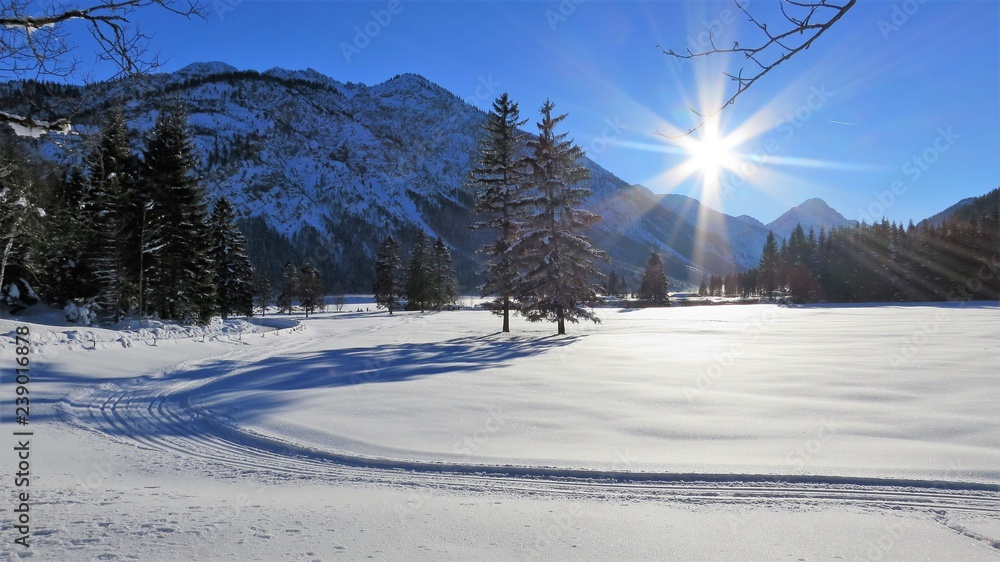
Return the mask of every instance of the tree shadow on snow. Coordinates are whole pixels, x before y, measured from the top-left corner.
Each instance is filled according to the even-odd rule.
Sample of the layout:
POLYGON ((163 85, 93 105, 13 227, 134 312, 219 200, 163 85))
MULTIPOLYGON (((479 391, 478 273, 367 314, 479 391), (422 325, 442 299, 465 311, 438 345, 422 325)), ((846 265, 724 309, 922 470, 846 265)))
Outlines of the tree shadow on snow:
MULTIPOLYGON (((494 334, 489 336, 463 337, 439 342, 419 343, 401 342, 370 346, 292 353, 268 358, 249 365, 243 361, 221 360, 149 377, 160 383, 206 380, 205 384, 185 385, 183 390, 163 394, 161 384, 139 384, 122 393, 107 397, 112 402, 99 406, 103 413, 108 406, 118 413, 109 417, 101 429, 107 434, 124 435, 150 442, 169 436, 195 437, 207 430, 204 422, 191 408, 207 407, 213 414, 236 420, 247 420, 287 406, 298 398, 286 392, 405 381, 443 374, 460 373, 467 375, 566 347, 584 336, 554 336, 539 338, 494 334)), ((46 419, 54 417, 53 404, 44 404, 46 419)), ((70 377, 54 375, 61 382, 82 383, 70 377)), ((95 404, 69 404, 74 407, 92 408, 95 404)), ((32 422, 42 420, 32 411, 32 422)), ((122 379, 106 379, 120 384, 122 379)))
MULTIPOLYGON (((198 388, 197 394, 211 394, 215 392, 247 390, 278 391, 336 387, 365 384, 397 382, 429 376, 459 372, 468 373, 506 365, 513 361, 541 354, 567 346, 577 340, 579 336, 538 338, 518 338, 500 339, 495 336, 475 337, 469 336, 439 342, 386 344, 370 347, 359 347, 300 353, 269 358, 233 377, 226 377, 198 388)), ((204 366, 203 370, 225 372, 242 366, 222 361, 204 366)))

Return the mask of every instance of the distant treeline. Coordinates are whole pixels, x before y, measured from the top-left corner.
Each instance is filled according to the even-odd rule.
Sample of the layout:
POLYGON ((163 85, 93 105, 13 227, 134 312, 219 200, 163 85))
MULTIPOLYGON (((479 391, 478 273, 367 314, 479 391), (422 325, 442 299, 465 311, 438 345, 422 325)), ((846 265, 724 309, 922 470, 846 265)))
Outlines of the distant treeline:
POLYGON ((772 234, 765 245, 759 267, 731 277, 745 294, 752 287, 763 295, 783 294, 795 302, 879 302, 989 300, 1000 300, 1000 210, 996 207, 997 189, 983 198, 995 202, 977 215, 967 210, 960 215, 954 215, 939 225, 927 224, 905 226, 886 221, 836 229, 829 232, 805 232, 800 225, 779 248, 772 234))

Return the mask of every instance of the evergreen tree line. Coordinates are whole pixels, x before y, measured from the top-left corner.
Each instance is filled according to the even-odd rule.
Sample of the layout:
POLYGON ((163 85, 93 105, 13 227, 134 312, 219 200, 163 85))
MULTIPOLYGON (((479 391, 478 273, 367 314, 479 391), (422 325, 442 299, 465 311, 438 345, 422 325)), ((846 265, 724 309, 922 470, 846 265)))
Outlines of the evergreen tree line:
POLYGON ((408 310, 441 310, 454 304, 458 297, 457 281, 450 250, 440 236, 433 242, 421 231, 416 237, 408 261, 404 267, 398 242, 391 236, 382 242, 376 259, 374 293, 377 306, 387 309, 390 314, 401 308, 408 310))
POLYGON ((262 311, 266 311, 273 297, 279 309, 291 314, 296 300, 307 317, 313 312, 325 307, 323 284, 323 279, 318 269, 311 262, 301 266, 297 266, 291 262, 287 262, 282 271, 282 286, 280 294, 273 295, 269 280, 263 276, 258 276, 255 285, 255 292, 262 311))
POLYGON ((884 220, 877 224, 838 228, 828 233, 821 229, 818 235, 811 229, 808 233, 799 225, 779 247, 772 233, 768 236, 758 268, 733 276, 742 293, 750 285, 763 295, 785 294, 794 302, 910 302, 964 300, 999 300, 1000 295, 1000 213, 994 208, 980 216, 946 221, 938 226, 926 224, 904 226, 884 220))
POLYGON ((627 280, 615 269, 611 269, 602 287, 603 295, 623 299, 630 298, 629 306, 644 307, 669 306, 669 285, 664 262, 662 256, 653 249, 648 257, 636 292, 631 292, 627 280))
POLYGON ((757 285, 756 268, 747 271, 722 275, 711 274, 704 276, 699 286, 698 293, 701 296, 735 297, 750 297, 759 293, 757 285))
POLYGON ((205 193, 194 171, 197 163, 184 111, 177 106, 161 111, 149 138, 140 154, 132 151, 128 131, 121 112, 110 113, 80 167, 73 168, 59 181, 31 171, 31 166, 16 139, 7 137, 0 152, 0 220, 4 249, 0 271, 0 295, 12 312, 40 300, 55 306, 82 307, 115 323, 132 314, 189 322, 206 322, 215 314, 252 314, 252 269, 246 253, 246 241, 236 226, 233 205, 221 198, 209 214, 205 193))

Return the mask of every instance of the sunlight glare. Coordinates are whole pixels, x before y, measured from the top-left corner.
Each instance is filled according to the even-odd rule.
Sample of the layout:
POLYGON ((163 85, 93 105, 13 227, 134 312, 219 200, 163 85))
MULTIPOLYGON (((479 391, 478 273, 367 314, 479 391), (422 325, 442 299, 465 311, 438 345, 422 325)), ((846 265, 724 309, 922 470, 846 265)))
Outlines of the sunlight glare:
POLYGON ((700 139, 691 143, 688 147, 691 163, 708 178, 715 177, 726 168, 732 168, 735 164, 734 159, 730 152, 730 144, 729 139, 720 137, 716 131, 709 131, 700 139))

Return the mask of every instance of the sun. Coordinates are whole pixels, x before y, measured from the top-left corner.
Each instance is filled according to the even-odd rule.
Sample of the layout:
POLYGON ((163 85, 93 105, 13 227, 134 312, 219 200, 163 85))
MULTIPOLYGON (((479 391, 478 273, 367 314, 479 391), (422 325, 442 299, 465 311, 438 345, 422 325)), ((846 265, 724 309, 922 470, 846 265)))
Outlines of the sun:
POLYGON ((715 178, 726 169, 732 169, 735 165, 735 159, 731 149, 732 142, 716 133, 708 132, 698 139, 691 139, 685 147, 689 155, 689 164, 696 170, 700 171, 707 177, 715 178))

